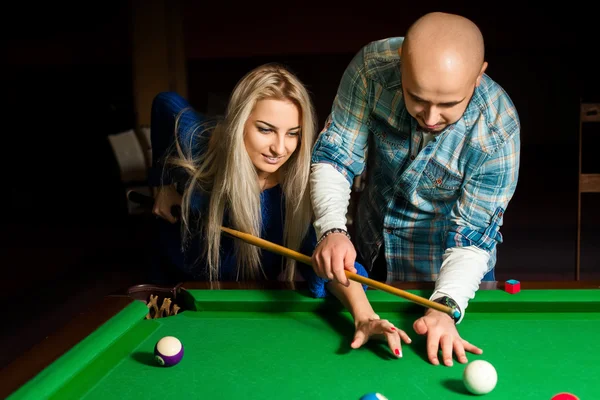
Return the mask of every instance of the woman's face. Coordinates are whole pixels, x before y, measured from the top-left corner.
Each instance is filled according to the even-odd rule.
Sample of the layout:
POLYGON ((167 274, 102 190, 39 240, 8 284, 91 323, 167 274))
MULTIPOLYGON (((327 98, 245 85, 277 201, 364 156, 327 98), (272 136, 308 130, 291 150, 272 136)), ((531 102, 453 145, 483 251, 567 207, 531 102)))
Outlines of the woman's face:
POLYGON ((294 103, 284 100, 264 99, 257 102, 244 127, 244 141, 247 152, 257 170, 259 178, 265 178, 279 169, 289 159, 296 149, 299 143, 301 123, 301 117, 299 109, 294 103))

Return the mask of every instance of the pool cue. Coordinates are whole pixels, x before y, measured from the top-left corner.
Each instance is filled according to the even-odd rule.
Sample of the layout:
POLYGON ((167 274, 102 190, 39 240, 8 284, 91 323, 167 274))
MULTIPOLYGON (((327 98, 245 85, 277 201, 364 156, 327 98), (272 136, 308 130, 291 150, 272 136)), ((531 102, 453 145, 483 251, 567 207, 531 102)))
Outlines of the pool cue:
MULTIPOLYGON (((394 287, 362 276, 346 270, 344 271, 347 277, 352 280, 366 285, 373 288, 401 297, 423 306, 431 308, 445 313, 453 317, 457 315, 458 311, 449 307, 443 305, 394 287)), ((221 227, 221 230, 232 236, 240 239, 248 243, 264 249, 312 266, 312 261, 311 257, 255 236, 225 227, 221 227)))
MULTIPOLYGON (((452 316, 459 312, 451 308, 405 291, 379 282, 345 270, 346 276, 350 279, 366 285, 373 288, 404 298, 426 307, 432 308, 452 316)), ((221 230, 248 243, 312 266, 312 261, 310 257, 295 251, 249 234, 238 231, 225 227, 221 227, 221 230)), ((140 193, 133 190, 129 190, 126 195, 129 200, 142 205, 149 206, 153 205, 154 199, 151 197, 140 193)), ((180 215, 180 210, 178 206, 173 206, 171 210, 172 213, 177 219, 180 215)))

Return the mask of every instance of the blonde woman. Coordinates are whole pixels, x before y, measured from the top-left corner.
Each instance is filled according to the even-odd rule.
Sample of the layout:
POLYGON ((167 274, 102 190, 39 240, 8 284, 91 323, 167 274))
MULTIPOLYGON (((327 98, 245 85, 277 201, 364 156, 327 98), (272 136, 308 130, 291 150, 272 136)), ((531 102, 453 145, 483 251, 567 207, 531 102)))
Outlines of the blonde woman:
MULTIPOLYGON (((153 166, 150 177, 152 185, 157 187, 153 212, 161 218, 160 241, 157 248, 166 250, 163 254, 172 266, 172 282, 187 280, 229 281, 246 280, 306 280, 313 295, 324 298, 327 288, 348 307, 355 317, 358 339, 362 341, 375 334, 386 335, 395 354, 399 356, 400 338, 404 334, 387 321, 377 319, 360 284, 345 287, 318 277, 310 267, 221 234, 220 226, 228 226, 311 256, 316 244, 309 188, 310 159, 316 133, 316 118, 310 97, 302 83, 284 67, 274 64, 267 64, 254 69, 243 77, 234 89, 224 116, 221 120, 209 120, 197 112, 178 94, 170 92, 161 93, 153 100, 151 135, 153 150, 153 166), (171 211, 173 206, 181 206, 181 225, 171 211)), ((368 275, 362 266, 356 262, 353 270, 364 276, 368 275)))

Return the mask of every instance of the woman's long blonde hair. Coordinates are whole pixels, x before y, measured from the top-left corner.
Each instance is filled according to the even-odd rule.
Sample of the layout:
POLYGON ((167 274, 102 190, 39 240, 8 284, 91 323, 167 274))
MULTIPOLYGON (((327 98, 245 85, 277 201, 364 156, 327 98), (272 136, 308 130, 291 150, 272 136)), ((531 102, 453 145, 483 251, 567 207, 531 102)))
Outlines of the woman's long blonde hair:
MULTIPOLYGON (((309 182, 311 154, 316 132, 316 120, 314 108, 307 90, 295 75, 279 64, 267 64, 258 67, 246 74, 237 84, 232 93, 223 119, 215 126, 209 139, 207 152, 196 158, 192 156, 191 146, 183 146, 176 140, 177 156, 170 158, 168 163, 182 168, 191 176, 183 193, 182 212, 184 243, 192 229, 190 225, 190 206, 192 195, 195 191, 210 194, 208 209, 203 210, 198 228, 203 232, 198 236, 206 243, 203 247, 210 281, 218 279, 220 260, 221 226, 227 209, 231 228, 260 237, 262 222, 260 202, 261 191, 256 170, 246 150, 244 142, 244 127, 257 102, 264 99, 286 100, 296 104, 301 115, 301 126, 299 142, 295 151, 278 172, 285 200, 283 245, 298 252, 312 222, 309 182)), ((235 248, 238 267, 237 276, 253 280, 263 273, 259 248, 236 239, 235 248)), ((283 276, 285 281, 292 281, 297 273, 295 260, 287 259, 283 276)), ((176 122, 175 133, 179 129, 176 122)))

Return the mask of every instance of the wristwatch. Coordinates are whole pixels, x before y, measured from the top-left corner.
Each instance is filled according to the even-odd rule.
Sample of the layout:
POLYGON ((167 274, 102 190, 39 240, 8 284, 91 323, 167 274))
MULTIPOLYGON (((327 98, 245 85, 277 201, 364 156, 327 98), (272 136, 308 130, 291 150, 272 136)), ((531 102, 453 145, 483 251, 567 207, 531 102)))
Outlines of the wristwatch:
POLYGON ((450 308, 454 311, 452 317, 455 323, 455 324, 459 321, 462 314, 460 308, 454 299, 453 299, 448 296, 444 296, 431 301, 441 304, 450 308))

